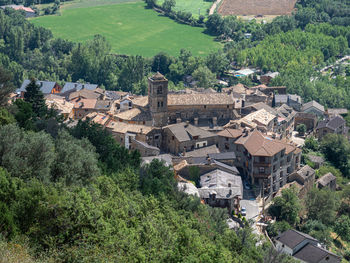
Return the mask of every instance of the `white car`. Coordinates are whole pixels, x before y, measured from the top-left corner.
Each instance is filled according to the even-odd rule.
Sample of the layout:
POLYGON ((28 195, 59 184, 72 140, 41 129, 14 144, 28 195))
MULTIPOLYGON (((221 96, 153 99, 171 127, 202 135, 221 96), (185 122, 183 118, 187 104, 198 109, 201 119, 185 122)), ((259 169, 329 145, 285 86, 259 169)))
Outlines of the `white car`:
POLYGON ((246 208, 245 207, 241 207, 241 212, 242 216, 246 216, 246 208))

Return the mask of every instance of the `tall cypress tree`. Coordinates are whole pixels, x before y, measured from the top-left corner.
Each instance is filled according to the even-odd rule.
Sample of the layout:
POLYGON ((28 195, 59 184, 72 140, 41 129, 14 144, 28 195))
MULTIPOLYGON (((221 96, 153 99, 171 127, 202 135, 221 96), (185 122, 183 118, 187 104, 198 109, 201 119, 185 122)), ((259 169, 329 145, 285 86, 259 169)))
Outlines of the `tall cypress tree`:
POLYGON ((44 117, 47 112, 47 105, 46 107, 44 96, 40 89, 40 86, 37 85, 35 80, 33 78, 26 88, 26 91, 24 95, 24 100, 32 104, 32 108, 37 117, 41 118, 44 117))

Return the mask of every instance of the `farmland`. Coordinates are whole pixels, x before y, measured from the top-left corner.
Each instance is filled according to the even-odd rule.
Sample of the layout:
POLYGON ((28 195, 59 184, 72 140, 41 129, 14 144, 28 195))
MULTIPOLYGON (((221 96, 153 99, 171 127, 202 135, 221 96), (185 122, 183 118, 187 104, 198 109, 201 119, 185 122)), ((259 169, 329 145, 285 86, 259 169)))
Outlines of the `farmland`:
MULTIPOLYGON (((210 9, 210 8, 213 3, 212 1, 200 0, 176 0, 176 4, 174 8, 174 11, 183 11, 192 13, 192 17, 198 18, 200 14, 201 15, 206 16, 208 15, 207 10, 210 9)), ((156 2, 160 5, 164 2, 164 0, 160 0, 156 2)))
POLYGON ((224 0, 218 9, 218 13, 222 15, 263 15, 284 15, 291 14, 295 6, 296 0, 247 0, 243 2, 239 0, 224 0))
POLYGON ((97 5, 100 1, 87 1, 73 2, 63 6, 60 16, 43 16, 31 20, 36 26, 42 26, 51 30, 55 36, 77 42, 83 42, 87 40, 92 39, 94 35, 99 34, 105 37, 111 45, 114 53, 133 55, 141 55, 150 57, 162 51, 172 55, 178 55, 182 48, 189 50, 196 56, 203 56, 220 48, 220 43, 214 41, 213 37, 203 33, 204 29, 180 24, 149 9, 145 9, 145 4, 142 2, 130 2, 119 0, 122 3, 110 4, 114 2, 110 0, 102 1, 101 5, 97 5))

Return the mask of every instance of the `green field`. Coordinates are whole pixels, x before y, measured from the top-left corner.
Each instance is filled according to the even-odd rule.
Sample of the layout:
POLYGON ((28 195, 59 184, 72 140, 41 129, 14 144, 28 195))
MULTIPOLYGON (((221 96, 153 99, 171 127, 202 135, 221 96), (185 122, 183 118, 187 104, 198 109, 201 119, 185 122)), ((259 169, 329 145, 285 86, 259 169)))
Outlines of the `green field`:
MULTIPOLYGON (((208 16, 207 9, 211 9, 210 8, 213 3, 214 2, 202 0, 175 0, 176 4, 174 8, 175 11, 182 11, 191 12, 193 17, 198 18, 200 13, 200 15, 201 15, 208 16)), ((165 0, 157 0, 157 4, 161 5, 164 1, 165 0)))
MULTIPOLYGON (((145 9, 144 2, 134 2, 74 8, 80 4, 82 7, 84 2, 76 2, 69 6, 69 4, 62 9, 60 16, 44 16, 31 19, 34 24, 52 30, 54 36, 78 42, 82 42, 93 38, 94 35, 99 34, 105 36, 112 46, 112 51, 119 54, 140 55, 150 57, 162 51, 172 55, 177 56, 182 48, 189 50, 195 55, 205 55, 212 51, 219 49, 222 45, 214 41, 213 37, 203 33, 204 28, 198 28, 180 24, 149 9, 145 9)), ((86 1, 86 4, 96 3, 96 1, 86 1)))

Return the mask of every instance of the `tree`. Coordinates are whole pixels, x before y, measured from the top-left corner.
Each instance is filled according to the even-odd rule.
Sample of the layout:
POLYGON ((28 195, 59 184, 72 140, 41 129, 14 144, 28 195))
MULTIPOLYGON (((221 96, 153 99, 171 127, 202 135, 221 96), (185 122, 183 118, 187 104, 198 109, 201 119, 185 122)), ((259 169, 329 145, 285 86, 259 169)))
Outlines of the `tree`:
POLYGON ((13 176, 28 180, 35 178, 42 181, 50 182, 50 176, 51 166, 54 161, 54 146, 50 135, 43 132, 39 132, 25 131, 17 126, 12 124, 0 127, 0 165, 7 169, 11 174, 13 176))
POLYGON ((0 66, 0 106, 5 106, 8 102, 8 100, 10 93, 14 91, 14 87, 11 82, 12 80, 12 76, 9 71, 5 70, 4 68, 0 66))
POLYGON ((308 220, 302 227, 302 231, 312 236, 324 244, 329 244, 331 241, 329 228, 321 222, 317 220, 308 220))
POLYGON ((348 177, 350 174, 350 144, 344 136, 336 134, 327 134, 322 140, 320 148, 323 153, 328 161, 330 162, 342 172, 344 176, 348 177))
POLYGON ((141 171, 140 178, 140 188, 143 194, 147 195, 151 194, 157 196, 161 194, 166 194, 168 197, 173 195, 176 191, 176 182, 173 174, 168 167, 164 166, 164 162, 154 159, 151 163, 144 166, 141 171))
POLYGON ((147 3, 147 8, 153 8, 155 5, 156 7, 157 1, 158 0, 145 0, 146 5, 147 3))
POLYGON ((80 140, 76 139, 72 136, 65 130, 61 130, 58 135, 55 141, 55 156, 56 160, 53 165, 51 175, 52 173, 52 180, 56 182, 61 180, 68 185, 86 183, 90 178, 100 176, 100 171, 98 167, 97 155, 94 148, 88 140, 89 139, 84 138, 80 140))
POLYGON ((153 57, 152 70, 153 72, 157 72, 158 71, 164 75, 169 73, 169 66, 173 63, 174 59, 172 57, 165 53, 163 52, 161 52, 159 53, 153 57))
POLYGON ((207 56, 206 60, 206 64, 210 71, 214 73, 218 76, 221 76, 224 72, 229 64, 229 62, 226 56, 222 51, 217 51, 219 52, 212 53, 207 56))
POLYGON ((307 198, 305 203, 307 211, 307 215, 309 219, 317 220, 328 226, 333 224, 336 218, 336 213, 338 206, 338 200, 334 192, 327 189, 320 190, 314 187, 308 194, 307 198))
POLYGON ((165 0, 162 5, 162 7, 164 10, 164 11, 169 13, 170 11, 171 13, 172 8, 175 7, 176 3, 175 0, 165 0))
POLYGON ((1 108, 0 106, 0 126, 10 124, 15 122, 16 121, 13 115, 10 113, 9 112, 6 108, 1 108))
POLYGON ((24 94, 24 101, 31 103, 33 111, 33 113, 37 115, 36 116, 40 118, 44 117, 47 112, 47 105, 46 107, 44 96, 40 89, 40 86, 36 84, 36 82, 33 78, 26 88, 26 92, 24 94))
POLYGON ((197 86, 199 87, 208 88, 214 85, 214 83, 216 79, 214 74, 205 66, 199 66, 193 73, 192 75, 195 80, 198 81, 197 86))
POLYGON ((304 136, 306 131, 306 125, 304 124, 299 124, 296 128, 296 129, 298 132, 299 136, 304 136))
POLYGON ((347 241, 349 241, 350 239, 350 220, 349 216, 343 215, 342 214, 335 222, 334 229, 337 234, 336 240, 339 236, 343 239, 347 241))
POLYGON ((298 215, 301 209, 301 205, 299 199, 297 195, 297 191, 294 187, 292 188, 285 189, 282 191, 282 195, 281 197, 277 197, 273 200, 273 204, 271 205, 269 209, 269 213, 277 218, 277 220, 284 220, 290 224, 291 225, 295 225, 298 221, 298 215))
POLYGON ((319 144, 315 137, 313 136, 309 136, 311 137, 306 138, 304 144, 304 148, 309 149, 313 151, 318 151, 319 149, 319 144))

